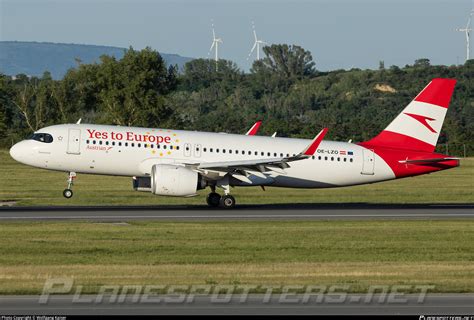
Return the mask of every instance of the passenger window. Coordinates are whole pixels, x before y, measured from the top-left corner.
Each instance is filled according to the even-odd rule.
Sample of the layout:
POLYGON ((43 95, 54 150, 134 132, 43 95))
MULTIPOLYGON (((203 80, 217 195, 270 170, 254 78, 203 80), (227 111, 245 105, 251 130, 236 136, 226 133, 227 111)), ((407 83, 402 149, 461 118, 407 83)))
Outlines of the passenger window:
POLYGON ((222 152, 225 153, 225 149, 223 149, 222 152))
POLYGON ((256 150, 254 154, 255 155, 256 155, 257 157, 258 153, 256 150))
POLYGON ((99 143, 99 145, 102 145, 102 140, 100 140, 99 143))
POLYGON ((95 146, 96 142, 94 139, 92 142, 95 146))
POLYGON ((350 158, 350 162, 353 162, 353 160, 354 159, 350 158))
POLYGON ((122 143, 120 142, 118 142, 118 146, 122 146, 122 143))
POLYGON ((86 140, 86 144, 89 144, 89 140, 86 140))
POLYGON ((217 147, 216 152, 217 153, 219 153, 219 149, 217 147))

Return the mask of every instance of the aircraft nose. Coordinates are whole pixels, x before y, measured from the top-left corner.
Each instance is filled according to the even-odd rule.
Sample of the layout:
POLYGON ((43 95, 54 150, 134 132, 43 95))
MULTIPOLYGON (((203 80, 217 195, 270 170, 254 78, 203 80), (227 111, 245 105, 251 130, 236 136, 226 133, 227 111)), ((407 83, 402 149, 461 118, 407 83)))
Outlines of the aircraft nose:
POLYGON ((19 143, 18 143, 14 145, 10 148, 10 155, 14 160, 19 161, 20 150, 19 143))
POLYGON ((10 148, 10 156, 15 160, 19 162, 23 162, 26 154, 25 144, 24 141, 22 141, 17 143, 10 148))

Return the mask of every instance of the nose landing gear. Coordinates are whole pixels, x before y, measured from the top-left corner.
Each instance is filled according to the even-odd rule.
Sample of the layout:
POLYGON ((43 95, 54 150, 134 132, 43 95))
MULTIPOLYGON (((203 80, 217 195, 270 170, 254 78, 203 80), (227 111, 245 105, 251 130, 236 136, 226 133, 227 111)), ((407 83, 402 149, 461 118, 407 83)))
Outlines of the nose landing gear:
POLYGON ((68 199, 72 197, 73 195, 72 187, 74 180, 76 177, 77 176, 75 172, 70 172, 69 175, 68 180, 68 184, 67 188, 63 191, 63 196, 68 199))

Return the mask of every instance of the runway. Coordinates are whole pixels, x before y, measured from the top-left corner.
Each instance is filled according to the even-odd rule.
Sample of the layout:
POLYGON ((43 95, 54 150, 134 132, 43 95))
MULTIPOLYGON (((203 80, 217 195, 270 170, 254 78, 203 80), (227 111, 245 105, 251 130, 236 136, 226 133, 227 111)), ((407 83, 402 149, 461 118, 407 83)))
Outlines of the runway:
POLYGON ((0 315, 12 315, 16 314, 27 315, 145 315, 207 315, 240 314, 275 315, 289 314, 308 315, 314 314, 335 315, 396 315, 404 314, 413 315, 468 315, 474 313, 474 294, 428 294, 420 299, 420 294, 405 294, 397 293, 393 295, 343 294, 332 295, 313 295, 304 297, 303 294, 275 294, 269 297, 261 294, 252 294, 244 296, 240 294, 231 295, 228 299, 226 295, 195 295, 190 303, 186 294, 169 296, 148 296, 145 303, 142 299, 133 296, 119 297, 114 300, 109 296, 102 297, 100 302, 97 302, 97 295, 81 295, 77 297, 65 295, 51 296, 46 304, 40 303, 40 296, 3 296, 0 300, 0 315))
POLYGON ((244 205, 231 210, 213 209, 203 206, 165 206, 161 207, 153 206, 131 207, 6 207, 0 208, 0 222, 9 221, 41 221, 64 220, 110 221, 145 220, 188 221, 209 221, 272 220, 377 220, 381 219, 402 220, 460 219, 474 219, 474 205, 470 204, 456 205, 399 205, 335 204, 296 204, 292 205, 244 205))

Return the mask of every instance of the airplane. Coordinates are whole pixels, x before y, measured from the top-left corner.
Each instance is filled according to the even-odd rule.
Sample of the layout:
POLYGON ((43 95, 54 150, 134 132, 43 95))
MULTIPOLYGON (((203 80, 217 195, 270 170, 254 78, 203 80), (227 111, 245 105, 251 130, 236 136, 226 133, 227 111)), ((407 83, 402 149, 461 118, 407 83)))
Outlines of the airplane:
POLYGON ((149 128, 86 124, 64 124, 48 126, 37 131, 27 139, 16 143, 10 150, 11 157, 17 161, 30 166, 69 173, 67 188, 63 192, 63 197, 72 198, 72 186, 77 173, 133 177, 133 190, 150 192, 155 195, 187 197, 196 195, 198 190, 209 187, 211 191, 206 198, 209 207, 233 208, 236 202, 230 191, 232 187, 246 186, 304 188, 329 188, 358 185, 426 174, 459 166, 459 158, 438 153, 434 151, 455 86, 456 79, 435 78, 429 83, 383 131, 370 140, 358 143, 322 140, 329 129, 323 128, 313 140, 255 135, 261 122, 256 123, 246 135, 149 128), (225 195, 217 193, 217 188, 222 189, 225 195))

